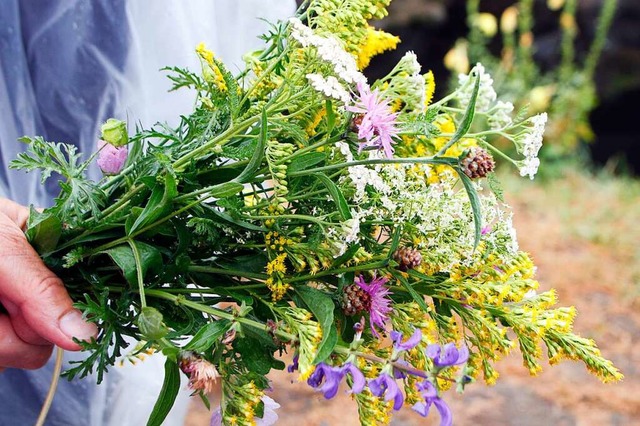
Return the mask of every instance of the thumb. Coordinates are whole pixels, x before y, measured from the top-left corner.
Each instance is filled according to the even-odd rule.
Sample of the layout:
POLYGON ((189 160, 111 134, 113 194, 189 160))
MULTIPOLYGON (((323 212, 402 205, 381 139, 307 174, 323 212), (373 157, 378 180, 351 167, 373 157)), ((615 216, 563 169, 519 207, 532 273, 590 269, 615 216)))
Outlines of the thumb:
POLYGON ((45 266, 16 223, 4 213, 0 211, 0 298, 11 316, 22 315, 28 326, 40 336, 63 349, 76 350, 81 349, 72 339, 88 340, 96 335, 97 327, 83 320, 80 311, 72 307, 72 302, 60 279, 45 266))

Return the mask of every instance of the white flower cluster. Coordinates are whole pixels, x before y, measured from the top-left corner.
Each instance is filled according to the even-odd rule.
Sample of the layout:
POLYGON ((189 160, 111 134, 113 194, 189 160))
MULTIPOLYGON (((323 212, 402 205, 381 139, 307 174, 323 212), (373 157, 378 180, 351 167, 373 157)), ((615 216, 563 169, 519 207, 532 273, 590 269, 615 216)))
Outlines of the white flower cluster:
POLYGON ((542 146, 545 127, 548 118, 547 113, 542 113, 529 118, 525 123, 526 129, 516 137, 516 145, 518 149, 526 158, 519 163, 520 176, 529 176, 532 180, 537 172, 541 160, 537 158, 539 151, 542 146))
POLYGON ((384 91, 385 94, 393 93, 390 98, 402 99, 407 110, 419 112, 423 112, 426 108, 426 95, 424 78, 420 73, 421 67, 414 52, 409 51, 404 55, 390 74, 391 77, 388 86, 384 91))
POLYGON ((416 54, 412 51, 408 51, 399 61, 397 67, 410 75, 415 75, 420 74, 421 70, 421 66, 417 58, 416 54))
POLYGON ((306 74, 307 79, 315 90, 324 94, 328 97, 342 102, 347 105, 351 100, 351 96, 350 94, 339 81, 336 77, 330 76, 326 78, 320 74, 314 73, 306 74))
POLYGON ((481 76, 479 90, 476 102, 476 111, 485 113, 489 111, 498 97, 493 87, 493 80, 489 74, 479 62, 471 71, 468 75, 459 73, 458 80, 460 88, 458 91, 458 99, 462 108, 465 109, 468 107, 473 92, 475 79, 477 75, 481 76))
POLYGON ((344 81, 349 84, 362 83, 366 83, 366 78, 358 69, 355 59, 345 50, 338 40, 332 37, 324 37, 316 35, 311 28, 307 27, 297 18, 290 18, 289 23, 291 27, 291 36, 304 47, 314 46, 320 58, 332 65, 336 74, 344 81))
POLYGON ((511 115, 514 109, 514 105, 510 102, 497 101, 495 105, 490 109, 487 120, 489 125, 492 130, 498 130, 503 129, 513 123, 511 115))
MULTIPOLYGON (((473 212, 465 190, 453 191, 451 182, 428 185, 420 172, 428 173, 428 165, 416 165, 378 164, 370 166, 354 166, 347 169, 347 175, 340 181, 350 204, 355 206, 352 215, 359 218, 359 222, 366 220, 392 221, 396 223, 407 223, 424 237, 416 245, 421 251, 425 260, 442 272, 452 272, 458 265, 465 264, 473 260, 475 234, 473 222, 473 212)), ((484 241, 507 259, 519 250, 510 212, 505 210, 493 195, 480 195, 480 199, 484 225, 491 231, 482 236, 484 241)), ((340 142, 335 145, 334 155, 342 155, 346 161, 353 161, 353 156, 347 143, 340 142)), ((378 152, 370 152, 370 157, 377 158, 382 154, 378 152)), ((335 236, 344 241, 346 234, 335 236)))

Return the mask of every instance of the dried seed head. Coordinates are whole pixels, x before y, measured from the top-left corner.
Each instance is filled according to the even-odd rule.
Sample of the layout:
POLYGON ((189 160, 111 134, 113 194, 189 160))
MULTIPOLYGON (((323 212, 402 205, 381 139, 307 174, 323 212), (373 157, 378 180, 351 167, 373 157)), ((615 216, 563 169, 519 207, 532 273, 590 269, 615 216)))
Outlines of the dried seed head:
POLYGON ((489 173, 493 171, 495 167, 495 163, 492 156, 485 150, 479 147, 471 147, 469 150, 465 158, 462 159, 460 163, 462 170, 468 177, 473 179, 486 177, 489 173))
POLYGON ((346 315, 350 316, 365 312, 369 312, 371 308, 371 298, 370 294, 358 285, 354 283, 349 285, 344 288, 341 303, 342 310, 346 315))
POLYGON ((395 251, 393 255, 393 259, 399 264, 398 267, 401 271, 406 271, 410 269, 414 269, 422 263, 422 257, 420 253, 417 249, 408 247, 401 247, 395 251))

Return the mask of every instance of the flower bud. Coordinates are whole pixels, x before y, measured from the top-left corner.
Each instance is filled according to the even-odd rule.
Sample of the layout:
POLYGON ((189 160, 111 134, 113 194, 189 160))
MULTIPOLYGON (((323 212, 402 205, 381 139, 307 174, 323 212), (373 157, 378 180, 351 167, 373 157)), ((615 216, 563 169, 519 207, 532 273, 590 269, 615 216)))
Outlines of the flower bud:
POLYGON ((163 321, 163 315, 156 309, 148 306, 143 308, 136 321, 142 335, 148 340, 157 340, 167 335, 169 331, 163 321))
POLYGON ((122 121, 116 119, 110 118, 101 126, 102 139, 115 147, 120 147, 128 144, 128 135, 127 130, 126 123, 122 121))
POLYGON ((101 140, 98 143, 99 154, 98 154, 97 163, 102 172, 106 175, 116 175, 121 171, 126 161, 128 154, 128 146, 116 147, 111 144, 101 140))

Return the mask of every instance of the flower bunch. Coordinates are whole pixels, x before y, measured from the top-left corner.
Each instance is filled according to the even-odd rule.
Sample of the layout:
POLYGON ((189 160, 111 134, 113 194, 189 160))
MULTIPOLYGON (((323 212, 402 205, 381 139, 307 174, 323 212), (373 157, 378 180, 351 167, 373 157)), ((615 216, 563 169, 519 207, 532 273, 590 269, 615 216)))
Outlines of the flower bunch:
MULTIPOLYGON (((157 126, 126 137, 127 152, 99 183, 88 180, 83 173, 89 167, 70 146, 28 137, 29 150, 12 163, 18 168, 59 173, 64 179, 56 205, 31 216, 26 234, 47 265, 62 278, 80 310, 101 329, 95 341, 82 343, 89 356, 64 373, 71 378, 96 371, 99 378, 122 357, 128 335, 166 356, 165 385, 149 424, 161 424, 179 384, 180 371, 188 377, 191 389, 204 397, 219 381, 223 391, 214 420, 226 424, 264 424, 277 406, 265 394, 270 370, 286 368, 279 355, 291 351, 295 361, 289 370, 330 399, 344 382, 351 388, 363 425, 387 422, 392 411, 407 405, 425 417, 434 405, 445 425, 453 419, 443 394, 455 384, 459 390, 477 379, 496 381, 495 362, 518 345, 526 368, 536 374, 543 344, 553 362, 566 358, 580 360, 605 382, 622 378, 617 369, 599 354, 594 342, 572 334, 573 308, 555 308, 555 292, 539 292, 531 259, 519 250, 509 208, 495 189, 493 154, 503 156, 533 177, 545 117, 511 117, 511 109, 491 87, 491 77, 477 65, 452 93, 432 103, 434 75, 422 72, 415 55, 408 53, 387 77, 370 83, 361 72, 358 46, 370 43, 369 19, 384 15, 387 2, 370 0, 311 1, 298 17, 276 25, 262 50, 246 55, 247 71, 233 76, 203 44, 197 47, 202 73, 172 67, 171 78, 179 88, 190 87, 197 98, 195 110, 174 129, 157 126), (525 159, 511 158, 488 142, 495 133, 511 138, 525 159)), ((124 123, 115 121, 108 125, 121 135, 124 123)), ((108 131, 101 138, 116 147, 108 131)))

